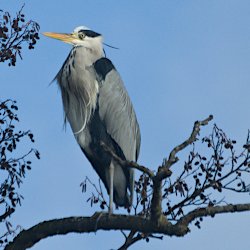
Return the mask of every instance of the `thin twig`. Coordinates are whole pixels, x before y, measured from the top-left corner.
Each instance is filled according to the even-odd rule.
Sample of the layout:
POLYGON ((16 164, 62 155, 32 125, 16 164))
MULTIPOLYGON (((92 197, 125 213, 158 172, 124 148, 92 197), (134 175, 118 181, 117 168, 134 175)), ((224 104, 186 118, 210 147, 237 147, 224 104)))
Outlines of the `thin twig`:
POLYGON ((204 120, 195 122, 194 125, 192 132, 189 138, 179 145, 177 146, 170 152, 168 160, 165 161, 164 167, 168 168, 178 161, 178 157, 175 155, 179 152, 195 141, 196 141, 198 135, 200 131, 200 127, 203 126, 207 125, 213 118, 213 117, 211 114, 209 117, 204 120))
POLYGON ((129 247, 138 241, 142 239, 143 239, 143 238, 142 234, 139 234, 138 232, 137 236, 134 237, 134 236, 136 233, 136 231, 132 230, 127 237, 124 244, 117 250, 127 250, 128 248, 129 247))
POLYGON ((5 213, 0 216, 0 222, 1 222, 11 215, 13 212, 14 214, 15 209, 14 208, 10 208, 10 209, 5 212, 5 213))
POLYGON ((113 151, 110 147, 109 147, 103 142, 100 143, 100 144, 106 152, 108 152, 113 158, 116 161, 122 166, 126 168, 131 167, 129 168, 134 168, 146 174, 152 179, 155 175, 151 170, 144 166, 137 164, 136 162, 123 160, 116 154, 113 151))

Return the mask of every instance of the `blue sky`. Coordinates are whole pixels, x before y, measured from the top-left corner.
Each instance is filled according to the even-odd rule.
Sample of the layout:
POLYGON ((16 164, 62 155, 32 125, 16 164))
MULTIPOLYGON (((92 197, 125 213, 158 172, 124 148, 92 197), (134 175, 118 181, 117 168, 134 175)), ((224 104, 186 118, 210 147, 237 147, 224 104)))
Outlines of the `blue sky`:
MULTIPOLYGON (((230 136, 243 144, 250 125, 249 97, 250 89, 250 1, 220 0, 200 1, 196 0, 120 1, 109 0, 105 1, 78 0, 64 1, 35 1, 27 0, 24 11, 28 17, 40 23, 42 31, 71 32, 76 26, 85 25, 102 34, 106 43, 121 48, 117 50, 106 48, 106 55, 112 60, 123 79, 133 102, 141 129, 142 143, 139 162, 155 170, 170 150, 188 136, 195 120, 205 118, 210 114, 214 114, 214 121, 230 136)), ((79 185, 86 175, 97 182, 97 176, 77 145, 69 127, 64 132, 62 107, 60 94, 55 84, 49 85, 61 66, 70 50, 69 45, 41 36, 38 46, 32 52, 24 50, 24 60, 17 63, 17 67, 10 68, 2 63, 0 70, 2 78, 0 95, 2 99, 13 98, 18 101, 21 122, 20 127, 25 129, 30 128, 35 135, 36 147, 41 151, 41 161, 33 161, 33 169, 27 176, 21 190, 25 198, 22 205, 12 218, 13 224, 19 224, 26 228, 44 220, 69 216, 82 216, 94 214, 95 209, 90 208, 86 203, 87 195, 82 195, 79 185)), ((204 219, 201 231, 192 226, 192 233, 183 238, 165 237, 163 241, 151 240, 151 245, 141 241, 130 249, 201 249, 206 250, 210 249, 245 250, 250 248, 249 235, 250 213, 242 214, 217 216, 213 219, 204 219)), ((52 249, 108 249, 118 247, 123 241, 123 236, 117 232, 98 232, 97 234, 81 235, 72 234, 44 240, 35 246, 33 250, 52 249)), ((17 12, 22 5, 23 1, 1 1, 1 9, 17 12)), ((249 195, 234 198, 234 194, 229 194, 229 201, 250 202, 249 195)), ((203 134, 211 132, 211 126, 205 129, 203 134)))

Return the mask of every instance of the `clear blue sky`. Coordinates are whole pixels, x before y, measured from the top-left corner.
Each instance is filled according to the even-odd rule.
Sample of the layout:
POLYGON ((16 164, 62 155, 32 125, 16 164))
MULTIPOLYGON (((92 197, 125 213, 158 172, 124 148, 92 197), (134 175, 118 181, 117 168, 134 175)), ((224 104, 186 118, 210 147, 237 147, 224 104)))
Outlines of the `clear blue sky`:
MULTIPOLYGON (((139 162, 155 170, 162 161, 163 157, 167 156, 171 148, 184 140, 189 134, 195 120, 204 118, 211 114, 215 117, 214 121, 232 137, 243 143, 250 125, 249 97, 250 89, 250 0, 218 0, 200 1, 196 0, 120 1, 111 0, 103 1, 80 0, 42 1, 27 0, 24 10, 27 16, 39 22, 41 26, 41 31, 71 32, 76 26, 85 25, 102 34, 106 42, 121 49, 119 50, 106 49, 107 56, 111 59, 123 78, 134 105, 141 128, 142 140, 141 152, 139 162)), ((21 127, 31 129, 35 135, 37 148, 41 151, 41 160, 33 162, 33 169, 27 176, 21 190, 25 198, 22 205, 12 218, 13 224, 19 224, 26 228, 44 220, 69 216, 82 216, 94 214, 95 209, 91 209, 85 202, 88 196, 82 194, 79 185, 86 175, 96 182, 97 176, 77 145, 69 127, 64 133, 62 107, 60 94, 55 84, 48 86, 61 66, 70 50, 70 46, 43 36, 34 51, 24 51, 24 61, 18 61, 17 67, 10 68, 6 65, 0 64, 1 83, 0 94, 1 99, 13 98, 18 101, 21 127)), ((192 233, 183 238, 165 237, 163 241, 151 240, 150 245, 142 241, 130 249, 169 249, 174 250, 185 249, 202 250, 219 249, 233 250, 237 249, 246 250, 250 248, 249 233, 250 213, 217 216, 213 219, 205 219, 200 230, 192 226, 192 233)), ((44 240, 35 246, 33 250, 52 249, 108 249, 118 247, 123 241, 123 236, 118 232, 98 232, 97 234, 81 235, 72 234, 44 240)), ((14 12, 19 10, 23 1, 6 0, 1 2, 0 8, 14 12)), ((249 194, 236 199, 238 201, 250 202, 249 194)), ((229 201, 235 197, 229 193, 229 201)), ((211 131, 211 126, 203 132, 211 131)))

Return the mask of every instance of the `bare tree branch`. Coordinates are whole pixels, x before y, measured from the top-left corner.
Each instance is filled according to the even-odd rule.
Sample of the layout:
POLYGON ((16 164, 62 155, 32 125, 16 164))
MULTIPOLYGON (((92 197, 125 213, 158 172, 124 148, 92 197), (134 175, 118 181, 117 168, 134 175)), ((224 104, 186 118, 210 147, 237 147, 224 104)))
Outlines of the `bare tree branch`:
POLYGON ((38 34, 40 28, 39 24, 32 20, 26 21, 25 19, 25 15, 23 12, 24 4, 18 12, 17 12, 15 16, 11 16, 9 12, 5 12, 2 10, 0 10, 0 63, 7 61, 9 66, 16 66, 17 56, 19 56, 22 60, 22 55, 23 45, 27 44, 29 49, 33 49, 39 38, 39 32, 38 34))
POLYGON ((31 247, 35 244, 41 240, 50 236, 60 235, 64 235, 70 233, 84 233, 95 232, 98 230, 134 230, 134 231, 150 233, 155 232, 167 233, 169 235, 176 235, 179 231, 177 227, 169 223, 163 223, 157 227, 151 220, 139 216, 117 215, 111 215, 104 213, 97 213, 90 217, 72 217, 60 219, 56 219, 40 223, 27 230, 21 231, 19 235, 14 238, 13 242, 9 243, 5 248, 5 250, 24 250, 31 247))
POLYGON ((159 167, 156 175, 153 179, 153 194, 151 208, 151 215, 153 220, 157 221, 159 224, 159 220, 167 220, 162 215, 162 180, 170 176, 171 176, 172 171, 171 173, 170 167, 175 163, 178 161, 178 157, 176 155, 178 152, 182 150, 195 141, 200 131, 200 126, 208 125, 206 124, 214 118, 211 114, 209 117, 202 121, 196 121, 194 124, 193 130, 189 138, 179 145, 174 148, 171 152, 169 156, 168 160, 165 160, 163 166, 159 167))
MULTIPOLYGON (((24 230, 17 235, 12 242, 5 247, 5 250, 23 250, 31 247, 41 240, 51 236, 68 234, 69 233, 86 233, 95 232, 99 230, 118 230, 123 232, 125 239, 124 244, 118 250, 125 250, 137 242, 143 239, 147 241, 151 238, 162 239, 163 235, 182 237, 190 232, 189 226, 194 220, 196 226, 200 227, 200 218, 208 216, 212 217, 217 214, 250 211, 250 203, 232 205, 232 204, 220 206, 221 201, 211 200, 210 195, 206 190, 211 189, 220 192, 225 188, 235 191, 244 192, 248 191, 248 185, 244 183, 243 175, 249 174, 250 160, 249 139, 244 147, 243 152, 238 155, 235 151, 233 145, 237 141, 228 139, 222 130, 215 126, 211 135, 202 139, 202 143, 212 150, 212 155, 208 158, 196 152, 194 146, 183 166, 183 170, 176 180, 172 181, 170 177, 172 173, 170 167, 178 161, 176 154, 188 146, 196 141, 200 130, 200 126, 206 125, 213 118, 210 115, 207 119, 195 122, 190 137, 181 144, 172 150, 169 156, 158 169, 156 174, 149 169, 134 162, 129 162, 121 159, 105 144, 101 143, 102 147, 117 161, 124 167, 132 167, 144 172, 136 183, 135 187, 136 193, 140 195, 137 200, 136 211, 138 204, 142 206, 142 211, 133 216, 129 215, 110 215, 106 213, 96 213, 91 217, 72 217, 41 222, 28 230, 24 230), (170 204, 171 200, 171 194, 180 196, 180 200, 176 200, 170 204), (168 210, 161 210, 164 205, 162 202, 163 196, 167 203, 165 206, 168 210), (188 178, 193 178, 193 185, 186 184, 188 178), (226 149, 229 154, 224 160, 223 154, 226 149), (131 231, 127 236, 123 231, 131 231), (155 236, 155 234, 160 234, 160 236, 155 236)), ((84 190, 86 183, 83 183, 84 190)))
POLYGON ((118 250, 126 250, 132 245, 136 243, 136 242, 141 240, 142 238, 143 240, 143 235, 136 232, 137 231, 131 231, 129 235, 126 237, 126 241, 125 242, 118 250), (137 233, 137 235, 135 237, 133 236, 137 233))
MULTIPOLYGON (((180 237, 183 236, 189 232, 188 225, 195 219, 200 217, 211 216, 222 213, 232 213, 237 212, 250 211, 250 203, 246 204, 242 204, 219 206, 196 209, 180 219, 175 225, 169 222, 161 220, 158 224, 151 220, 139 216, 117 215, 110 215, 106 213, 97 213, 90 217, 71 217, 60 219, 56 219, 42 222, 30 228, 30 229, 21 231, 18 236, 15 237, 13 241, 8 244, 5 248, 5 250, 24 250, 31 247, 41 240, 51 236, 60 235, 64 235, 70 233, 86 233, 95 232, 98 230, 133 230, 133 232, 140 232, 146 234, 151 234, 156 233, 171 236, 176 236, 180 237)), ((131 236, 127 243, 127 246, 141 239, 142 236, 135 237, 131 236)), ((119 248, 123 250, 127 248, 119 248)))
POLYGON ((209 117, 201 121, 196 121, 194 124, 194 126, 191 134, 189 138, 179 145, 177 146, 170 152, 168 160, 165 161, 164 167, 169 168, 175 163, 179 160, 176 154, 185 148, 189 145, 196 141, 198 135, 200 131, 200 127, 203 126, 207 125, 213 118, 213 117, 211 114, 209 117))
POLYGON ((217 214, 224 213, 232 213, 239 212, 250 211, 250 203, 245 203, 247 204, 232 204, 221 206, 208 207, 204 208, 199 208, 194 210, 190 212, 186 215, 180 219, 176 225, 188 226, 191 222, 200 217, 204 217, 209 216, 213 217, 217 214))
POLYGON ((123 160, 113 152, 113 150, 108 147, 104 142, 101 142, 101 145, 104 149, 107 152, 122 166, 126 168, 134 168, 146 174, 151 178, 152 178, 156 175, 151 170, 144 166, 137 164, 136 162, 123 160))
POLYGON ((162 214, 162 182, 161 180, 153 179, 153 194, 151 206, 151 219, 157 223, 157 224, 160 223, 160 220, 166 220, 166 219, 162 214))
MULTIPOLYGON (((34 153, 37 159, 41 157, 37 150, 32 148, 25 153, 20 155, 16 151, 22 144, 22 140, 28 138, 34 144, 34 135, 29 131, 22 131, 17 128, 19 120, 17 113, 18 107, 15 100, 8 99, 4 101, 0 100, 0 172, 1 176, 0 189, 0 222, 3 229, 5 226, 5 230, 1 230, 0 231, 0 248, 3 247, 16 230, 14 228, 10 222, 10 217, 21 204, 23 197, 19 191, 22 183, 26 176, 26 174, 31 168, 32 163, 29 157, 34 153)), ((1 16, 0 18, 0 27, 1 25, 1 16)))
POLYGON ((10 209, 5 212, 5 213, 0 216, 0 222, 2 222, 3 221, 13 213, 14 213, 15 209, 14 208, 10 208, 10 209))

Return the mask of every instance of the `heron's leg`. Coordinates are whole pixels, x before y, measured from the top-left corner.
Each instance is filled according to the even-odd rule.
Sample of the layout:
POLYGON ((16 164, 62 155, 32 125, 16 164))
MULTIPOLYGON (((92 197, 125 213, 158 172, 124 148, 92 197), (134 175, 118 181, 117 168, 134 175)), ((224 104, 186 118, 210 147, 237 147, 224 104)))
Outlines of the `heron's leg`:
POLYGON ((113 212, 113 188, 114 172, 114 166, 112 162, 112 160, 109 168, 110 180, 110 188, 109 192, 110 190, 109 199, 109 214, 112 214, 113 212))

